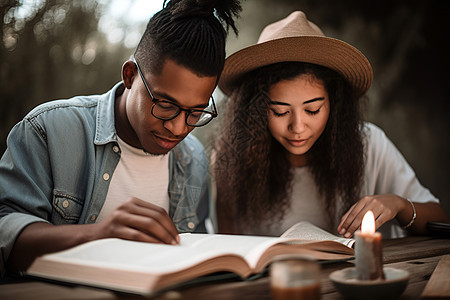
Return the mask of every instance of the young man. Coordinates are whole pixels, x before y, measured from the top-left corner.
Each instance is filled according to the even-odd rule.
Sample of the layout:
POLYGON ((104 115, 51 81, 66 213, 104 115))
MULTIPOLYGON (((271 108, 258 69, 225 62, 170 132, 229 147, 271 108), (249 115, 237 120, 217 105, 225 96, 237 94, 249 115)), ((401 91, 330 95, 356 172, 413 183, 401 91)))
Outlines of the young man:
POLYGON ((152 17, 132 59, 122 66, 122 82, 103 95, 77 97, 67 100, 54 101, 38 106, 11 130, 8 139, 8 147, 0 162, 0 273, 3 277, 7 270, 15 272, 26 269, 36 256, 74 246, 91 240, 113 237, 148 242, 175 244, 179 242, 178 232, 205 231, 204 222, 208 214, 208 204, 206 182, 206 161, 202 146, 189 132, 196 127, 205 125, 217 115, 212 94, 224 65, 226 31, 230 25, 236 31, 233 20, 241 8, 238 1, 204 1, 200 4, 187 0, 172 0, 159 12, 152 17))

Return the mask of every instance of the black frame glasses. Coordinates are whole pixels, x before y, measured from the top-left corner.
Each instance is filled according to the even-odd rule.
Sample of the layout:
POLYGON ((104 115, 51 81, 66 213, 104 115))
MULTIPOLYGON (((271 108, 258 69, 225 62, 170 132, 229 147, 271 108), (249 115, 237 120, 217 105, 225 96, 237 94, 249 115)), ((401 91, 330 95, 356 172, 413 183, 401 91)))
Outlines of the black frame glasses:
POLYGON ((151 114, 155 117, 159 119, 164 121, 171 120, 177 117, 182 111, 186 111, 185 118, 185 123, 189 126, 195 127, 199 127, 207 125, 211 120, 218 116, 217 110, 213 96, 211 94, 210 100, 212 107, 213 111, 211 112, 206 110, 190 109, 186 109, 181 107, 177 104, 167 100, 163 100, 155 98, 151 92, 146 81, 144 76, 136 59, 133 60, 136 65, 141 78, 146 88, 149 95, 154 103, 151 109, 151 114))

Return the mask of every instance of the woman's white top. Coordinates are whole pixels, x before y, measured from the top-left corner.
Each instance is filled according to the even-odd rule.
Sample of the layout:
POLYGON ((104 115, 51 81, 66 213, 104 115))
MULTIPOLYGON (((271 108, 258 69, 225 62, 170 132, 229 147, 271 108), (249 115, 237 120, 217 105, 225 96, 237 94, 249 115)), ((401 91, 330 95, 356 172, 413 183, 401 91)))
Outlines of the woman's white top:
MULTIPOLYGON (((434 202, 439 203, 438 199, 426 188, 421 185, 414 172, 402 155, 380 128, 370 123, 365 123, 366 141, 366 163, 363 186, 361 192, 361 198, 368 195, 387 194, 395 194, 415 202, 434 202)), ((308 221, 330 232, 337 234, 336 228, 328 228, 327 213, 312 175, 308 167, 299 167, 294 170, 293 188, 291 198, 291 208, 287 210, 282 222, 270 225, 270 221, 262 225, 258 230, 260 234, 279 236, 292 225, 300 221, 308 221)), ((387 223, 377 230, 383 234, 383 238, 393 238, 405 236, 405 232, 394 219, 387 223)), ((339 223, 341 215, 337 215, 334 221, 336 227, 339 223)), ((338 206, 336 211, 341 211, 338 206)))

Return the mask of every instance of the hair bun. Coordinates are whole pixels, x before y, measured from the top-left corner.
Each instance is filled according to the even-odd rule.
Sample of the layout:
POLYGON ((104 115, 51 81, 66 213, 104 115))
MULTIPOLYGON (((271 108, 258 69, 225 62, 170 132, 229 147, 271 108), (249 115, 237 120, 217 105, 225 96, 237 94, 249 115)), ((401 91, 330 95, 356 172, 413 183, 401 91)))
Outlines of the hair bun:
POLYGON ((164 2, 164 6, 171 11, 172 17, 173 19, 182 18, 189 16, 209 17, 212 16, 216 17, 225 25, 227 32, 230 26, 237 35, 238 31, 234 22, 234 17, 238 17, 238 16, 242 9, 240 1, 236 0, 171 0, 167 2, 164 2))

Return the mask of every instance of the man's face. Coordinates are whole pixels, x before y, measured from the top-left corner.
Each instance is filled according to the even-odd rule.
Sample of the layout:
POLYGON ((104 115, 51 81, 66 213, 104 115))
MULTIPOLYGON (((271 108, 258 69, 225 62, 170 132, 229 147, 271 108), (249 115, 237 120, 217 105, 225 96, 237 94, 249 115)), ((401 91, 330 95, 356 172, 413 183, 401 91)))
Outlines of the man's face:
MULTIPOLYGON (((132 143, 143 149, 147 152, 156 155, 165 154, 174 147, 191 132, 195 128, 186 124, 186 112, 182 111, 173 119, 164 121, 159 119, 152 115, 151 110, 154 104, 146 88, 142 79, 136 69, 136 74, 133 79, 132 87, 127 98, 126 107, 126 116, 136 136, 132 137, 132 143)), ((153 74, 142 70, 149 89, 154 98, 171 102, 176 104, 184 109, 204 109, 208 106, 210 98, 215 87, 217 78, 216 76, 208 77, 200 77, 195 73, 167 58, 160 74, 153 74)))

